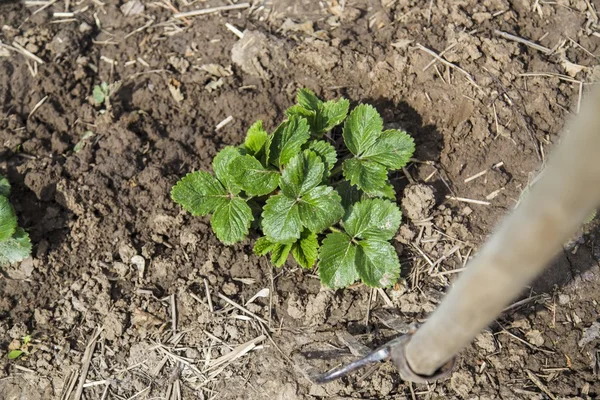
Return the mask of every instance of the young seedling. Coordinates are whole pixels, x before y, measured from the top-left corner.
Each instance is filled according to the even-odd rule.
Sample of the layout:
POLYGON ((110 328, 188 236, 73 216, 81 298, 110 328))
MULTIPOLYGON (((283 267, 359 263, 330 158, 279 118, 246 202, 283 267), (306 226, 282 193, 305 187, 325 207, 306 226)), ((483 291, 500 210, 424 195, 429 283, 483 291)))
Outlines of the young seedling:
POLYGON ((7 357, 10 361, 18 358, 24 354, 29 354, 30 348, 31 336, 26 334, 21 341, 15 339, 9 346, 9 351, 7 357))
POLYGON ((8 198, 10 191, 10 185, 7 179, 0 175, 0 265, 4 265, 19 262, 28 257, 31 252, 31 245, 28 234, 22 228, 18 226, 17 216, 8 198))
POLYGON ((220 241, 228 245, 244 240, 254 222, 264 235, 255 242, 254 252, 259 255, 270 254, 273 265, 282 266, 291 254, 298 264, 305 268, 312 268, 317 262, 322 283, 333 288, 345 287, 360 279, 368 286, 385 287, 393 285, 400 274, 400 264, 394 248, 389 242, 395 234, 401 222, 401 213, 396 204, 386 198, 395 200, 395 191, 388 178, 388 172, 405 166, 414 152, 414 140, 402 130, 383 130, 383 120, 371 105, 359 105, 348 114, 349 102, 345 99, 324 102, 306 88, 297 94, 297 103, 286 111, 287 118, 271 135, 264 129, 260 120, 250 127, 243 145, 236 147, 225 147, 213 159, 214 175, 203 170, 189 173, 173 186, 171 198, 194 216, 211 215, 211 227, 220 241), (339 134, 334 128, 343 123, 342 141, 335 141, 331 138, 339 134), (344 142, 337 149, 332 143, 344 142))
POLYGON ((101 106, 104 105, 107 112, 110 112, 111 108, 111 96, 115 94, 119 90, 122 82, 118 81, 110 84, 103 82, 99 85, 95 85, 93 91, 92 96, 94 101, 97 106, 101 106))

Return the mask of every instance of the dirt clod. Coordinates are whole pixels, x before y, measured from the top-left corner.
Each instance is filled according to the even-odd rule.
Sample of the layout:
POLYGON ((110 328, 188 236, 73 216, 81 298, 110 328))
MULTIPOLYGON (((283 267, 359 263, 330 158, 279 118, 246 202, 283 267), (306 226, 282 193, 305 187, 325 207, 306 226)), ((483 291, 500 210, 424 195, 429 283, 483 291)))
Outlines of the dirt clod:
POLYGON ((405 192, 404 190, 402 201, 402 208, 403 214, 413 221, 419 221, 428 217, 431 210, 435 204, 435 199, 433 190, 430 186, 422 184, 414 184, 406 187, 405 192))
POLYGON ((459 397, 463 398, 467 398, 470 392, 475 384, 475 381, 472 376, 468 371, 457 371, 452 374, 450 381, 450 386, 459 397))

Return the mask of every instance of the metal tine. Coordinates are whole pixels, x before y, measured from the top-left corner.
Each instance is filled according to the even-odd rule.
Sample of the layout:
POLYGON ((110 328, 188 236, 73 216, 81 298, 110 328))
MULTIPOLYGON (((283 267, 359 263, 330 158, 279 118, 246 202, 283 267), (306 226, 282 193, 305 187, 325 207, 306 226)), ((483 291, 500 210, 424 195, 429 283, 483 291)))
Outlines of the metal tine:
POLYGON ((331 371, 318 376, 314 380, 316 383, 321 384, 327 383, 347 375, 352 372, 369 364, 385 360, 390 357, 391 352, 391 348, 388 343, 363 357, 347 365, 339 367, 331 371))

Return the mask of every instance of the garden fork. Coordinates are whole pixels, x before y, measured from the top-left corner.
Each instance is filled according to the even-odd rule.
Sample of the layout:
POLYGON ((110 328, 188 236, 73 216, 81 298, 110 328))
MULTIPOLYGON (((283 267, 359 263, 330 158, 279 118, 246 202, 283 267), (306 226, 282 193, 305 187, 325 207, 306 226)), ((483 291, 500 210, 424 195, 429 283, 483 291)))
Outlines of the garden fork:
POLYGON ((569 121, 566 131, 536 182, 517 208, 507 216, 450 290, 440 305, 422 326, 389 342, 359 360, 314 378, 317 383, 325 383, 343 376, 367 364, 391 358, 404 380, 415 382, 429 382, 447 376, 451 371, 456 354, 471 342, 478 333, 492 322, 513 299, 537 276, 543 271, 551 260, 600 204, 600 86, 595 86, 588 95, 579 114, 569 121))

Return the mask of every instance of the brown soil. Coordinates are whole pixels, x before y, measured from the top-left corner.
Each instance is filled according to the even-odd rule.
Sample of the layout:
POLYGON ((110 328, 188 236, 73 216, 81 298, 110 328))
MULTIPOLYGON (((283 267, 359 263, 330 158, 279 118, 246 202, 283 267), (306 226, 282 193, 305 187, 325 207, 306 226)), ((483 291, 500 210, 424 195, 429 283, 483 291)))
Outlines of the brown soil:
MULTIPOLYGON (((70 1, 71 17, 54 17, 68 2, 47 6, 0 3, 0 170, 13 183, 12 201, 34 244, 33 258, 4 270, 0 278, 0 344, 3 350, 27 333, 34 338, 30 354, 15 361, 0 357, 0 399, 51 399, 75 393, 87 345, 97 328, 101 328, 89 365, 84 399, 173 398, 226 399, 403 398, 535 399, 550 398, 582 399, 600 397, 599 256, 594 227, 573 241, 546 275, 524 294, 525 301, 509 310, 462 355, 451 378, 433 385, 408 385, 400 380, 391 363, 381 364, 325 386, 312 385, 305 375, 312 369, 323 371, 353 357, 341 337, 349 335, 370 349, 399 334, 388 317, 395 314, 404 324, 423 321, 458 274, 436 275, 440 271, 462 267, 506 211, 512 208, 542 162, 569 114, 577 110, 581 84, 595 80, 600 43, 594 1, 575 0, 554 2, 493 0, 444 2, 347 0, 345 9, 323 6, 331 1, 255 1, 251 8, 177 20, 166 2, 146 2, 142 14, 124 15, 119 1, 70 1), (406 278, 383 297, 362 286, 332 292, 322 288, 316 276, 290 263, 275 271, 266 259, 251 254, 254 236, 233 247, 222 246, 211 232, 206 218, 192 218, 169 200, 170 187, 188 170, 209 169, 212 157, 222 146, 240 144, 249 125, 259 118, 272 130, 300 87, 309 87, 325 98, 347 97, 355 104, 368 101, 378 108, 388 126, 404 127, 417 141, 416 161, 393 180, 400 190, 413 180, 432 189, 436 206, 431 208, 430 190, 417 187, 404 205, 408 218, 396 238, 406 278), (104 82, 123 82, 104 115, 91 101, 93 86, 104 82), (219 292, 241 305, 265 287, 271 291, 246 307, 268 322, 268 331, 217 296, 219 292), (213 362, 232 348, 263 335, 268 334, 251 352, 219 368, 213 362), (549 54, 496 35, 496 29, 529 39, 553 51, 549 54), (443 56, 461 70, 438 63, 424 70, 432 58, 419 44, 438 53, 453 45, 443 56), (42 65, 5 45, 19 44, 44 61, 42 65), (488 201, 490 205, 475 205, 448 199, 446 195, 488 201), (226 21, 247 32, 241 42, 225 25, 226 21), (415 246, 433 260, 446 257, 433 271, 415 246), (94 132, 78 152, 73 149, 87 131, 94 132), (234 120, 217 131, 215 126, 230 115, 234 120), (213 313, 206 299, 205 282, 212 296, 213 313), (466 183, 465 179, 484 170, 488 173, 466 183), (183 99, 171 93, 168 86, 179 88, 183 99), (556 74, 573 75, 570 81, 556 74)), ((185 1, 172 2, 183 11, 222 5, 228 2, 211 0, 185 6, 185 1)))

